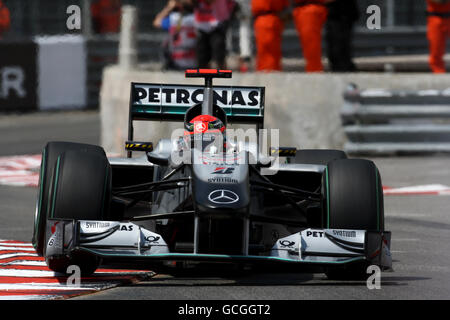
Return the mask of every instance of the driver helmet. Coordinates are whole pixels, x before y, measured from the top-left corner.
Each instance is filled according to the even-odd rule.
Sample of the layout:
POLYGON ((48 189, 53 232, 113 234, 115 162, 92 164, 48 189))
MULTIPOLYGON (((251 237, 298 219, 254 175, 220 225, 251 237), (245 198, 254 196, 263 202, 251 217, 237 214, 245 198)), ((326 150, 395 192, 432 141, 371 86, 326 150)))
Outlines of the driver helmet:
POLYGON ((206 142, 205 139, 212 138, 211 142, 215 140, 214 136, 222 135, 225 148, 225 126, 223 122, 219 119, 213 116, 209 115, 200 115, 193 118, 189 123, 185 123, 185 128, 184 135, 186 142, 191 142, 191 146, 194 147, 194 140, 198 138, 206 142))

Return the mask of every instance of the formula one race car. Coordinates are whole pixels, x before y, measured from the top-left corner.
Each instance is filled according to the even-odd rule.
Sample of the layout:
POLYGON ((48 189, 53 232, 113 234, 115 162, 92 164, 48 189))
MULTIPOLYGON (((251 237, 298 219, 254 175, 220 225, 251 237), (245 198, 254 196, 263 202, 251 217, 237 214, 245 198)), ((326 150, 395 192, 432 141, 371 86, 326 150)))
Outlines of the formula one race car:
POLYGON ((213 264, 243 266, 247 269, 263 265, 288 270, 319 270, 331 277, 352 277, 364 274, 368 265, 377 265, 383 270, 391 269, 390 232, 384 230, 383 194, 379 171, 372 161, 359 159, 348 159, 344 152, 336 150, 302 150, 286 147, 272 147, 269 152, 261 152, 264 115, 264 87, 229 87, 212 85, 213 78, 231 78, 231 71, 210 69, 186 70, 186 77, 200 77, 205 79, 205 86, 192 86, 132 83, 131 88, 128 139, 125 144, 128 153, 126 158, 107 158, 103 149, 98 146, 67 142, 49 142, 43 150, 32 244, 39 254, 45 257, 49 268, 64 273, 69 265, 78 264, 83 274, 91 274, 101 264, 125 266, 129 268, 185 268, 213 264), (153 148, 153 143, 133 141, 133 124, 135 120, 154 121, 185 121, 179 136, 160 140, 153 148), (230 138, 228 123, 255 125, 256 140, 230 138), (132 157, 134 151, 144 151, 144 157, 132 157))

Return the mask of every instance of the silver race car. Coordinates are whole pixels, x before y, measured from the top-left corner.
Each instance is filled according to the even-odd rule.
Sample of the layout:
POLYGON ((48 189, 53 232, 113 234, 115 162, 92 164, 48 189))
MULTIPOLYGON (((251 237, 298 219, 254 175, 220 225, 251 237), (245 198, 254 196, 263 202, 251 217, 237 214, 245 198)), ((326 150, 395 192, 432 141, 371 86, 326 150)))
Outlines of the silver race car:
POLYGON ((342 150, 299 150, 295 148, 275 146, 263 153, 264 94, 266 88, 213 86, 212 78, 231 78, 231 71, 208 69, 186 70, 186 77, 200 77, 205 79, 205 86, 194 86, 136 83, 131 84, 128 137, 125 146, 128 151, 127 157, 108 159, 102 147, 69 142, 49 142, 43 150, 33 236, 32 242, 38 253, 45 257, 49 268, 64 273, 69 265, 79 265, 83 274, 91 274, 100 265, 118 265, 130 268, 150 268, 154 270, 219 265, 251 267, 267 266, 272 269, 325 272, 331 278, 342 277, 349 278, 362 277, 369 265, 378 265, 383 271, 393 267, 390 252, 390 232, 384 230, 383 192, 379 171, 372 161, 360 159, 349 159, 342 150), (155 146, 151 142, 133 141, 133 125, 135 121, 182 121, 184 125, 179 134, 159 141, 155 146), (256 139, 231 139, 228 123, 254 125, 256 139), (145 153, 140 157, 131 156, 137 151, 145 153))

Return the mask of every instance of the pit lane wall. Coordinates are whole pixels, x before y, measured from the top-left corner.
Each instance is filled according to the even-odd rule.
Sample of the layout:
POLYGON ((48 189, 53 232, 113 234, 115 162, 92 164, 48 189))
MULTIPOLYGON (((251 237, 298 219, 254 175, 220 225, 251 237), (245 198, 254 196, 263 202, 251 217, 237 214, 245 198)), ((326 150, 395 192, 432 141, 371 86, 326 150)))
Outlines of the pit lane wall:
MULTIPOLYGON (((265 103, 265 128, 280 129, 280 145, 301 148, 343 148, 346 140, 340 117, 340 110, 344 102, 343 93, 349 83, 354 83, 360 88, 372 88, 410 90, 444 89, 450 87, 450 75, 417 74, 409 73, 400 74, 376 73, 333 74, 277 73, 234 73, 232 79, 215 79, 214 84, 219 85, 254 86, 266 86, 265 103)), ((175 84, 203 84, 203 79, 185 79, 182 72, 158 72, 142 70, 127 70, 114 65, 104 69, 100 98, 101 120, 101 142, 106 151, 125 155, 124 142, 127 138, 130 86, 131 82, 175 84)), ((135 140, 156 142, 162 138, 170 137, 172 129, 183 127, 180 123, 145 122, 139 121, 135 123, 135 140)))

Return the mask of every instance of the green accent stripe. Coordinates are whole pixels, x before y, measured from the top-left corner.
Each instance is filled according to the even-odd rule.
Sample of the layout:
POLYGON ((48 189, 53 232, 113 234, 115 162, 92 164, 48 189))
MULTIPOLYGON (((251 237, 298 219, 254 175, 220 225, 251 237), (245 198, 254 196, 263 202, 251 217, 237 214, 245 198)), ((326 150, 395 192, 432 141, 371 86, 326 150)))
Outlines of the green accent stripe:
POLYGON ((55 180, 53 191, 53 197, 52 208, 50 217, 53 218, 54 218, 54 214, 56 198, 56 192, 58 184, 59 173, 60 161, 61 156, 59 156, 57 160, 56 169, 55 180))
POLYGON ((376 202, 377 210, 377 231, 380 231, 380 214, 379 197, 379 192, 378 175, 378 171, 376 167, 375 168, 376 189, 376 202))
POLYGON ((40 180, 39 182, 40 186, 39 191, 38 210, 36 219, 35 224, 35 233, 37 236, 36 240, 37 239, 39 239, 39 224, 42 207, 43 189, 43 181, 45 172, 46 154, 46 149, 44 148, 42 153, 42 157, 40 175, 40 180))
POLYGON ((137 258, 164 259, 185 258, 187 261, 190 258, 199 258, 222 259, 227 259, 231 260, 236 259, 243 259, 265 261, 275 261, 295 263, 318 264, 344 264, 356 261, 365 260, 365 257, 361 256, 348 258, 348 259, 340 261, 302 261, 270 256, 253 256, 231 255, 209 254, 186 254, 178 253, 156 254, 147 255, 125 254, 105 253, 95 250, 87 248, 80 247, 81 250, 92 253, 99 256, 110 257, 122 257, 137 258))
POLYGON ((328 165, 325 169, 326 181, 326 188, 327 206, 327 228, 330 228, 330 208, 329 185, 328 169, 328 165))
POLYGON ((106 172, 104 186, 103 192, 102 201, 101 215, 104 220, 105 218, 104 207, 105 203, 106 191, 107 184, 109 173, 108 166, 106 166, 106 172))

